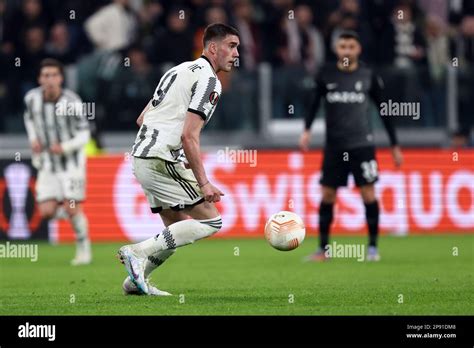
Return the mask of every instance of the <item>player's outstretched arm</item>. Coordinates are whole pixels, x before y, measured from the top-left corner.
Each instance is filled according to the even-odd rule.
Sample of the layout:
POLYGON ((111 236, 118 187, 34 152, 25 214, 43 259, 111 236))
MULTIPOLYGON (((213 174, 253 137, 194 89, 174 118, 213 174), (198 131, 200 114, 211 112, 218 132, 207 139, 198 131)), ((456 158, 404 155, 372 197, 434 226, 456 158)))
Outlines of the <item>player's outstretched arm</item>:
POLYGON ((403 161, 403 158, 400 146, 399 147, 397 137, 396 135, 395 128, 390 118, 381 116, 382 118, 383 123, 388 134, 391 146, 392 156, 394 163, 397 168, 400 167, 403 161))
POLYGON ((24 122, 28 137, 33 153, 37 154, 41 152, 41 145, 39 141, 37 136, 32 114, 27 104, 27 103, 26 99, 25 101, 24 122))
MULTIPOLYGON (((384 117, 380 115, 382 119, 385 128, 387 132, 392 149, 392 155, 394 163, 397 168, 400 167, 403 161, 403 158, 400 146, 398 144, 397 136, 392 122, 389 117, 384 117)), ((384 85, 383 81, 381 77, 374 74, 373 73, 370 94, 372 99, 376 105, 376 106, 379 111, 381 105, 384 100, 384 85)))
POLYGON ((63 153, 67 154, 82 148, 86 145, 90 138, 90 133, 89 129, 83 129, 78 131, 74 137, 69 140, 65 141, 61 143, 55 143, 51 145, 50 150, 52 153, 59 154, 63 154, 63 153))
POLYGON ((189 167, 193 172, 202 191, 207 202, 216 202, 220 201, 220 196, 224 195, 221 191, 211 184, 208 179, 202 162, 200 150, 200 133, 204 123, 204 121, 201 116, 188 111, 187 113, 181 138, 184 152, 189 163, 189 167))
POLYGON ((81 110, 76 110, 77 114, 73 116, 74 118, 74 123, 76 130, 74 137, 68 140, 61 142, 60 144, 56 143, 51 145, 50 150, 52 153, 59 154, 67 154, 80 149, 86 145, 90 138, 90 132, 89 123, 87 118, 81 110))
POLYGON ((322 80, 319 78, 315 81, 316 85, 314 92, 314 98, 310 108, 309 112, 306 116, 304 122, 304 131, 301 135, 299 141, 299 146, 302 151, 307 151, 309 148, 311 133, 310 129, 320 105, 321 97, 326 93, 325 86, 322 80))

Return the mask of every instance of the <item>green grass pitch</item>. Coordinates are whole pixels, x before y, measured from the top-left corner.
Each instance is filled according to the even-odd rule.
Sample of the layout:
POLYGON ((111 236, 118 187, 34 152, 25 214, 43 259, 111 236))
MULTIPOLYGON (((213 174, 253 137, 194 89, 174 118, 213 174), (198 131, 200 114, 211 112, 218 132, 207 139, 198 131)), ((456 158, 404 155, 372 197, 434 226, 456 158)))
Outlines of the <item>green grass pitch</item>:
MULTIPOLYGON (((121 286, 127 272, 114 256, 120 244, 93 244, 94 262, 90 266, 73 267, 68 264, 74 253, 74 245, 51 246, 45 243, 39 245, 38 260, 4 258, 0 260, 0 315, 449 315, 474 315, 473 288, 473 235, 441 235, 433 236, 381 237, 380 246, 382 260, 377 263, 358 262, 354 259, 336 259, 323 263, 303 263, 302 258, 314 250, 317 240, 309 237, 298 249, 288 252, 275 251, 263 240, 224 240, 218 239, 202 240, 180 249, 163 265, 153 273, 153 280, 159 288, 174 293, 172 297, 123 296, 121 286)), ((338 243, 366 243, 366 237, 334 237, 338 243)))

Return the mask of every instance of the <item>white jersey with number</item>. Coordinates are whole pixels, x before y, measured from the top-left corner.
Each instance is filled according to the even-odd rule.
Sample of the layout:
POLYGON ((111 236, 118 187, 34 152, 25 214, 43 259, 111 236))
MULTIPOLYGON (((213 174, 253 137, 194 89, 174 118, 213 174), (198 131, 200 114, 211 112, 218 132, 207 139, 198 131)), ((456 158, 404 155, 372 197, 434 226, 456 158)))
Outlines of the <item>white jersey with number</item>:
POLYGON ((183 63, 172 68, 163 75, 154 93, 150 108, 144 114, 143 123, 138 132, 132 151, 132 156, 144 158, 159 158, 173 162, 180 162, 185 160, 181 139, 187 111, 200 115, 205 123, 209 122, 216 107, 222 90, 221 84, 210 63, 206 57, 202 56, 199 59, 183 63))
POLYGON ((62 89, 62 92, 58 100, 54 102, 45 101, 43 97, 43 91, 40 86, 29 91, 24 98, 25 107, 24 118, 25 126, 30 142, 37 141, 40 143, 42 150, 40 154, 33 156, 33 163, 38 170, 43 170, 55 173, 84 170, 86 161, 84 146, 88 142, 90 134, 88 121, 83 109, 83 104, 81 98, 73 92, 67 89, 62 89), (52 153, 49 149, 54 143, 62 145, 64 153, 60 155, 52 153))
POLYGON ((62 201, 66 200, 80 202, 85 199, 86 157, 84 148, 90 137, 89 125, 81 98, 73 92, 64 88, 58 100, 51 102, 44 99, 42 87, 31 89, 24 97, 25 106, 24 121, 30 143, 35 141, 39 143, 42 149, 40 153, 32 155, 32 163, 38 170, 38 174, 35 187, 37 203, 51 200, 62 201), (49 148, 54 144, 60 144, 63 150, 63 154, 54 154, 49 148))

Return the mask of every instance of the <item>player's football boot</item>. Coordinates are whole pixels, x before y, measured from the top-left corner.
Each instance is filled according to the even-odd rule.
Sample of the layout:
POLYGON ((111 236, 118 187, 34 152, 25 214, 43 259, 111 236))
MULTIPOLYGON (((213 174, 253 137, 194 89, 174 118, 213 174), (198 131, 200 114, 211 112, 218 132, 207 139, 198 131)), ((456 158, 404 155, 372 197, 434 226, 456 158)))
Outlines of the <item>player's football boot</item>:
POLYGON ((367 261, 374 262, 380 261, 381 258, 379 253, 377 247, 371 246, 369 246, 367 253, 367 261))
POLYGON ((123 262, 132 282, 139 288, 143 293, 148 294, 148 286, 145 279, 144 274, 146 259, 145 257, 141 257, 134 252, 131 246, 126 245, 120 248, 118 252, 119 259, 123 262))
POLYGON ((71 261, 71 265, 75 266, 82 265, 86 265, 91 263, 92 261, 92 256, 90 242, 88 239, 82 241, 78 241, 76 244, 76 253, 75 257, 71 261))
POLYGON ((319 248, 316 252, 304 258, 304 261, 309 262, 322 262, 330 260, 330 257, 326 254, 324 249, 319 248))
MULTIPOLYGON (((122 289, 123 289, 125 295, 144 295, 144 293, 138 289, 138 288, 130 279, 130 277, 126 277, 122 285, 122 289)), ((160 290, 154 286, 151 282, 151 278, 146 278, 146 282, 148 286, 148 295, 157 296, 171 296, 173 295, 165 291, 160 290)))

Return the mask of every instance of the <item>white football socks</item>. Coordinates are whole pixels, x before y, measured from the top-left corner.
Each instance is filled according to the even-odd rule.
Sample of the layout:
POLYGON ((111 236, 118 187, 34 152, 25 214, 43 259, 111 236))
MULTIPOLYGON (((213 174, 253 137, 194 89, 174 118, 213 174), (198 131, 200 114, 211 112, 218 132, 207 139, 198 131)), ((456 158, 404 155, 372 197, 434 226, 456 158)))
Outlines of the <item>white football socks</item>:
POLYGON ((71 223, 76 235, 76 239, 79 243, 83 241, 88 240, 88 221, 84 213, 81 211, 70 218, 71 223))
POLYGON ((171 256, 176 252, 176 249, 172 249, 168 250, 160 251, 152 255, 148 256, 145 266, 144 274, 145 278, 149 278, 148 277, 155 269, 161 265, 171 256))
POLYGON ((200 220, 188 219, 174 223, 165 228, 161 233, 156 236, 139 243, 133 245, 133 249, 143 257, 147 257, 159 251, 168 250, 190 244, 200 239, 210 236, 220 230, 222 223, 221 216, 219 216, 214 218, 205 220, 200 220))
POLYGON ((68 219, 69 217, 69 216, 65 208, 61 205, 59 205, 56 210, 56 212, 54 216, 55 219, 68 219))

